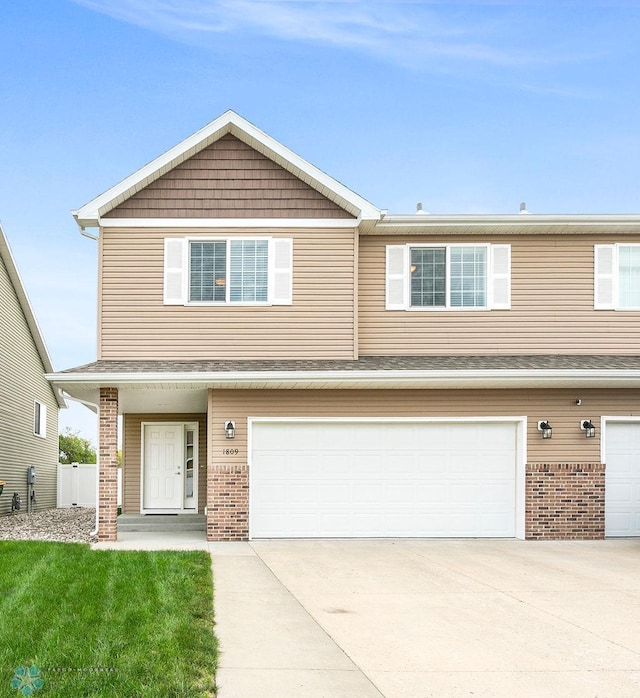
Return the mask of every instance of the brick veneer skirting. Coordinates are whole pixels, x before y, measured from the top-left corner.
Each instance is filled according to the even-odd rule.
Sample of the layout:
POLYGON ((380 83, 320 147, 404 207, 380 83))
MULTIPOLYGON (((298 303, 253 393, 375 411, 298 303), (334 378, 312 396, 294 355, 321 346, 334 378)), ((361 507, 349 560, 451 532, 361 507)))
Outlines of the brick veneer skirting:
POLYGON ((601 463, 535 463, 526 465, 526 513, 525 534, 527 539, 544 539, 548 540, 571 539, 604 539, 605 523, 605 465, 601 463))
POLYGON ((212 541, 248 540, 249 486, 249 469, 247 465, 214 465, 209 467, 207 478, 207 540, 212 541))

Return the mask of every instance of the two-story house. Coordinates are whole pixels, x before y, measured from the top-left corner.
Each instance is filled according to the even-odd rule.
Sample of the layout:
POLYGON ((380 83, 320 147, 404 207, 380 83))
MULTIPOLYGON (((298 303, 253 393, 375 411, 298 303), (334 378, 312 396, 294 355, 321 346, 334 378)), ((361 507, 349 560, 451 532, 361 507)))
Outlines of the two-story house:
POLYGON ((5 235, 0 226, 0 482, 4 483, 0 497, 0 516, 9 514, 12 510, 12 501, 15 493, 20 497, 21 511, 48 509, 56 506, 56 484, 58 457, 58 409, 67 405, 44 376, 53 371, 49 354, 5 235), (28 486, 28 469, 35 466, 35 481, 28 486))
POLYGON ((79 226, 99 229, 98 361, 51 376, 57 387, 100 405, 100 464, 99 535, 103 540, 116 538, 116 460, 118 414, 123 416, 124 512, 143 514, 205 512, 209 540, 286 537, 494 536, 528 538, 593 538, 640 535, 640 215, 391 215, 379 209, 232 112, 228 112, 74 213, 79 226))

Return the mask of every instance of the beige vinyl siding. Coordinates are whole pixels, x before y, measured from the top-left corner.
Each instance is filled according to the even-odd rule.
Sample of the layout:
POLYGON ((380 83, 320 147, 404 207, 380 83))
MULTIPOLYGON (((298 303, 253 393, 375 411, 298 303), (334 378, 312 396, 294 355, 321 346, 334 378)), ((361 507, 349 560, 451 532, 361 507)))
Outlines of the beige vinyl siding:
POLYGON ((574 463, 600 462, 600 415, 640 416, 640 390, 303 390, 212 390, 209 395, 211 464, 247 463, 247 417, 445 417, 527 417, 527 462, 574 463), (590 418, 596 426, 596 438, 587 439, 579 427, 580 419, 590 418), (537 429, 538 420, 549 420, 553 428, 553 439, 543 440, 537 429), (236 423, 236 438, 232 441, 226 440, 222 427, 224 419, 234 419, 236 423), (222 452, 231 445, 239 450, 238 456, 227 456, 222 452), (583 400, 580 406, 574 405, 577 398, 583 400))
POLYGON ((105 215, 110 218, 354 218, 349 213, 283 168, 232 135, 228 134, 179 165, 105 215))
MULTIPOLYGON (((373 237, 362 236, 360 242, 359 323, 359 349, 362 356, 372 355, 572 353, 576 354, 637 353, 640 345, 640 311, 594 311, 594 276, 593 265, 594 245, 619 241, 604 235, 558 235, 469 236, 425 237, 421 236, 373 237), (385 311, 385 246, 405 243, 428 244, 480 243, 511 244, 511 277, 512 301, 510 310, 477 311, 439 310, 385 311)), ((620 241, 640 243, 640 235, 627 235, 620 241)))
POLYGON ((20 492, 24 512, 27 505, 26 471, 28 466, 36 465, 37 471, 35 510, 55 507, 57 492, 56 485, 58 454, 58 405, 50 386, 44 377, 44 368, 4 263, 0 257, 0 480, 7 482, 0 498, 0 516, 10 513, 13 492, 20 492), (47 406, 46 439, 34 435, 34 404, 36 400, 47 406))
POLYGON ((141 495, 141 449, 142 423, 163 422, 198 423, 198 511, 202 513, 206 504, 206 481, 207 439, 206 414, 139 414, 125 414, 123 418, 123 513, 140 513, 141 495))
POLYGON ((164 238, 188 234, 172 230, 126 228, 103 230, 100 311, 100 359, 215 359, 354 358, 354 280, 353 276, 355 231, 350 229, 306 229, 301 231, 193 230, 187 235, 208 238, 275 236, 293 238, 293 304, 288 306, 163 306, 163 270, 164 238))

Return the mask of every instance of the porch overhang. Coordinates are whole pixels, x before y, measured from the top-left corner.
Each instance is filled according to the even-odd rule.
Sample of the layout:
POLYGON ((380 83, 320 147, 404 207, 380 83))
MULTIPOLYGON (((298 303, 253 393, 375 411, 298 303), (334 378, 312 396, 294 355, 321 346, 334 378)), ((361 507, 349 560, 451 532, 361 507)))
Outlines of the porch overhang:
POLYGON ((57 388, 73 397, 95 402, 101 387, 113 387, 119 390, 121 412, 157 412, 206 411, 208 390, 214 389, 292 389, 296 390, 395 389, 585 389, 591 388, 640 389, 640 356, 581 356, 545 356, 491 357, 369 357, 354 361, 303 361, 185 362, 100 362, 66 372, 47 375, 57 388))

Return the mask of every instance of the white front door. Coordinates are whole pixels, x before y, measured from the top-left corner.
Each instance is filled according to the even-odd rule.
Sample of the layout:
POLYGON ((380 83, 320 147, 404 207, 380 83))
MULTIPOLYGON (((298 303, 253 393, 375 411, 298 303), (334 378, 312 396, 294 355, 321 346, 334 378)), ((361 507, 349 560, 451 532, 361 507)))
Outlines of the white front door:
POLYGON ((184 424, 146 424, 143 431, 144 449, 143 468, 144 466, 143 505, 143 511, 156 510, 181 509, 183 504, 184 436, 184 424))
POLYGON ((610 537, 640 536, 640 422, 622 422, 608 421, 606 425, 605 482, 605 536, 610 537))

